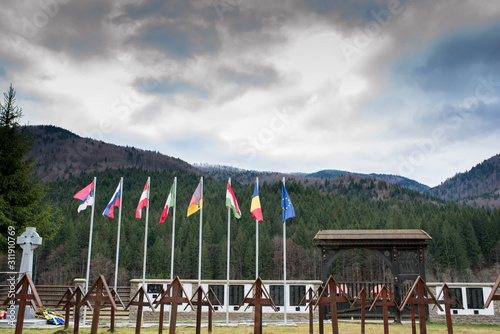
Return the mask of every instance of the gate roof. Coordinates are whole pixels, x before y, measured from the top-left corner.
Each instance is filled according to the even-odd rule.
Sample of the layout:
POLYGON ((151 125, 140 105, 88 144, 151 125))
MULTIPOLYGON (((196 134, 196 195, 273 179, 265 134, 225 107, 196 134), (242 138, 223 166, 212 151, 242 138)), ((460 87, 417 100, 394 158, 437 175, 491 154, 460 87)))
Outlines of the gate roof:
POLYGON ((313 239, 318 247, 325 245, 345 245, 354 243, 360 245, 382 245, 405 244, 425 244, 427 240, 431 240, 432 239, 428 233, 420 229, 396 229, 392 230, 320 230, 313 239))

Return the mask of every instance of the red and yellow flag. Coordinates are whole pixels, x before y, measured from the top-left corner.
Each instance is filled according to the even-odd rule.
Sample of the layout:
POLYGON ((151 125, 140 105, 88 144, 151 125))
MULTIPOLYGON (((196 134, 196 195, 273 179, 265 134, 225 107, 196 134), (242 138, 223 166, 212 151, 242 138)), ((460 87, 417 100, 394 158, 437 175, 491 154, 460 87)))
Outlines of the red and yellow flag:
POLYGON ((199 183, 192 197, 188 208, 187 215, 188 217, 201 209, 203 201, 201 187, 201 183, 199 183))

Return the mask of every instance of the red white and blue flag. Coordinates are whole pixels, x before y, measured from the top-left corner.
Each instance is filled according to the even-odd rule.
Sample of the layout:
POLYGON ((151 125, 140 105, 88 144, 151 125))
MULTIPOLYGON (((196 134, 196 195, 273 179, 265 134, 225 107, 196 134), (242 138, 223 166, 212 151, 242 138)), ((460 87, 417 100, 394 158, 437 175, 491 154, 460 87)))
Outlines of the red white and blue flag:
POLYGON ((86 206, 91 206, 94 204, 94 200, 93 191, 94 182, 90 182, 92 183, 87 186, 75 194, 73 197, 82 201, 78 208, 78 213, 83 210, 84 210, 88 207, 86 206))
POLYGON ((120 183, 119 183, 114 194, 113 195, 110 201, 106 207, 103 213, 103 216, 107 216, 111 218, 112 219, 114 219, 114 207, 119 207, 120 205, 120 183))

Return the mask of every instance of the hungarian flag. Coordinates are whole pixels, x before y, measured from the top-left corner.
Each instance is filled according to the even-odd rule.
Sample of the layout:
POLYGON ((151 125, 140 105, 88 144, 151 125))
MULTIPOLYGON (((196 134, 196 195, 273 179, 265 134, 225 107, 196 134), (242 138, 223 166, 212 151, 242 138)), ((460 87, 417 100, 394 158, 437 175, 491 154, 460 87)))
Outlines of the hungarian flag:
POLYGON ((114 219, 114 207, 119 207, 120 205, 120 183, 119 183, 110 201, 106 207, 103 213, 103 216, 107 216, 111 218, 112 219, 114 219))
POLYGON ((88 186, 84 188, 75 194, 73 197, 82 201, 79 206, 77 211, 79 212, 86 209, 88 205, 92 206, 94 202, 92 191, 93 190, 94 182, 91 182, 88 186))
POLYGON ((188 209, 187 213, 187 217, 200 210, 202 206, 203 202, 201 187, 201 182, 200 182, 197 187, 193 195, 192 196, 188 209))
POLYGON ((173 184, 170 191, 167 199, 159 222, 160 224, 164 222, 168 214, 168 211, 170 207, 174 207, 175 205, 174 186, 174 184, 173 184))
POLYGON ((258 186, 256 183, 254 190, 253 196, 252 198, 250 211, 251 211, 253 217, 258 221, 263 221, 263 217, 262 212, 259 195, 258 190, 258 186))
POLYGON ((148 184, 147 182, 142 193, 137 207, 136 214, 136 218, 141 218, 142 212, 142 208, 146 207, 148 204, 148 184))
POLYGON ((241 212, 238 205, 236 198, 229 182, 228 182, 227 186, 226 197, 226 207, 231 208, 235 217, 239 219, 240 217, 241 219, 241 212))

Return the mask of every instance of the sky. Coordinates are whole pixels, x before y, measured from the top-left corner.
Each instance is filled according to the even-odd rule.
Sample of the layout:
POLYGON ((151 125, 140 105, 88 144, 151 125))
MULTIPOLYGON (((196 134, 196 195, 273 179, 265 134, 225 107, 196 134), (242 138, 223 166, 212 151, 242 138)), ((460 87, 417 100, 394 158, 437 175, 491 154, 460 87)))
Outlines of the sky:
POLYGON ((3 5, 0 27, 0 89, 5 93, 11 83, 17 93, 17 104, 23 109, 23 123, 60 126, 79 135, 115 144, 156 151, 193 163, 218 164, 259 171, 304 172, 333 169, 362 173, 397 174, 433 187, 500 152, 500 6, 497 0, 329 0, 278 0, 274 1, 212 0, 139 1, 135 0, 7 0, 3 5))

